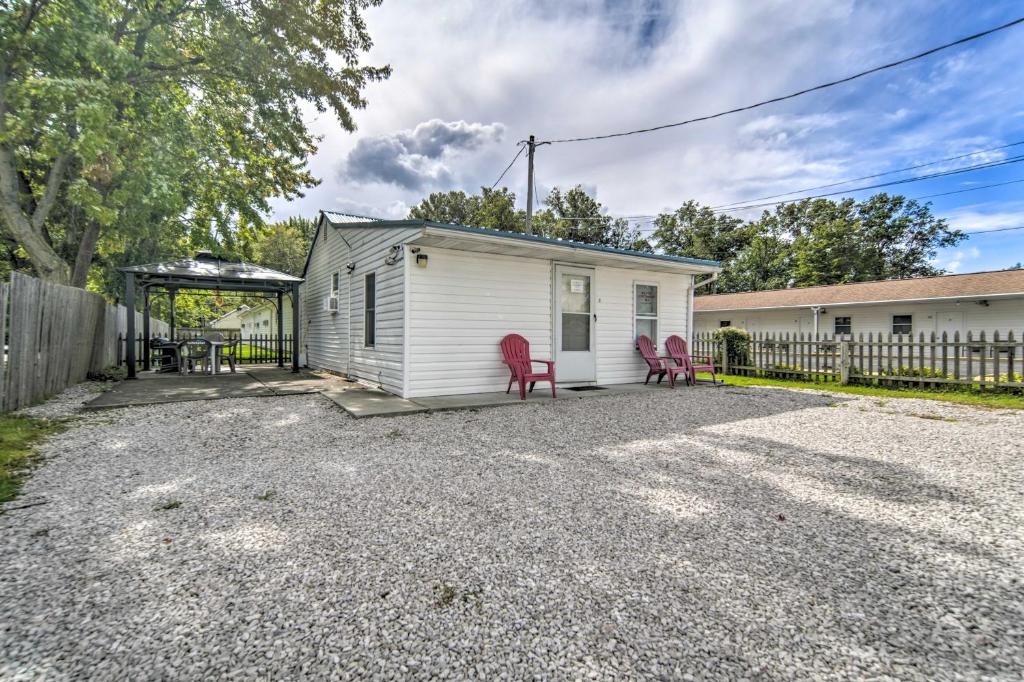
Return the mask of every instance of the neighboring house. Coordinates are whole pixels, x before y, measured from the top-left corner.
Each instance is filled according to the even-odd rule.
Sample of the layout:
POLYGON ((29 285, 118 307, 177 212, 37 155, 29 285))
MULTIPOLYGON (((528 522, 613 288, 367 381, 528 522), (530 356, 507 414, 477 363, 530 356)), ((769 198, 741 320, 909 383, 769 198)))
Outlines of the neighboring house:
POLYGON ((210 328, 217 329, 236 331, 240 329, 241 321, 241 315, 249 309, 248 305, 243 304, 210 323, 210 328))
MULTIPOLYGON (((269 301, 249 307, 239 315, 239 324, 238 328, 244 338, 256 335, 268 335, 276 337, 278 330, 277 324, 278 314, 276 301, 269 301)), ((283 300, 284 313, 283 311, 284 332, 286 337, 292 333, 292 317, 291 296, 284 295, 283 300)))
POLYGON ((510 376, 499 351, 499 341, 509 333, 520 333, 530 341, 533 358, 554 359, 559 384, 614 384, 641 381, 647 372, 633 341, 638 333, 652 336, 660 347, 670 334, 687 336, 691 328, 691 300, 695 277, 720 271, 716 262, 622 250, 528 235, 417 220, 379 221, 323 212, 307 260, 302 288, 302 340, 307 366, 336 371, 405 397, 504 391, 510 376))
POLYGON ((997 331, 1003 336, 1012 331, 1018 339, 1024 333, 1024 269, 898 280, 876 281, 838 285, 702 296, 695 299, 695 329, 703 333, 725 326, 739 327, 751 332, 820 334, 857 337, 861 334, 924 334, 948 332, 950 339, 956 331, 963 337, 969 331, 976 335, 984 331, 989 339, 997 331))

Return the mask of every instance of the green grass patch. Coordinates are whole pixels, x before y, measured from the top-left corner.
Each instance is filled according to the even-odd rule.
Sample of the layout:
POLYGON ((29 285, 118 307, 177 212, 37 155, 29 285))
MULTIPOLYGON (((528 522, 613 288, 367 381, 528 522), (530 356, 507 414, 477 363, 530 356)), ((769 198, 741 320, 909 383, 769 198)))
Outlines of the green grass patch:
MULTIPOLYGON (((1005 409, 1024 409, 1024 396, 1005 393, 902 389, 857 385, 844 385, 837 383, 821 383, 729 375, 717 377, 728 385, 737 386, 764 386, 827 391, 837 393, 885 398, 910 398, 932 400, 986 408, 1005 409)), ((710 379, 710 375, 698 374, 699 378, 710 379)))
POLYGON ((57 421, 10 415, 0 415, 0 503, 7 502, 17 496, 30 468, 36 459, 34 447, 47 436, 60 430, 63 426, 57 421))

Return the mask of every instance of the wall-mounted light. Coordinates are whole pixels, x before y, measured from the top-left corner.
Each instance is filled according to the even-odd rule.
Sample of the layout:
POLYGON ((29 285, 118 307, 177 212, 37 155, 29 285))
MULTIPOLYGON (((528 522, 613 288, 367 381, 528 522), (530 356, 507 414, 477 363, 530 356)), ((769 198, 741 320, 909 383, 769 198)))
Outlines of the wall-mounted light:
POLYGON ((417 253, 416 256, 416 262, 417 266, 422 268, 426 268, 428 263, 428 254, 417 253))
POLYGON ((354 262, 350 262, 346 264, 346 269, 349 274, 351 274, 354 270, 356 266, 354 262))
POLYGON ((983 307, 989 307, 990 304, 989 304, 988 300, 981 300, 977 301, 977 304, 983 307))
POLYGON ((390 254, 386 257, 384 261, 386 265, 392 265, 396 263, 403 251, 403 248, 401 244, 392 245, 390 254))

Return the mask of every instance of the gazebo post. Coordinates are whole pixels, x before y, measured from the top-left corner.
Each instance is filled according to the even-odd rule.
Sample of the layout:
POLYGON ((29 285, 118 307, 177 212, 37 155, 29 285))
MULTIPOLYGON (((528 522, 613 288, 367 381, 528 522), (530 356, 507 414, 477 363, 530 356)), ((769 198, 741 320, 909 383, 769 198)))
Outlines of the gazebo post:
POLYGON ((299 282, 292 283, 291 299, 293 316, 292 323, 292 372, 298 373, 299 367, 299 282))
POLYGON ((151 355, 149 351, 149 343, 151 331, 150 308, 150 291, 148 286, 143 286, 143 293, 143 368, 145 372, 151 370, 151 355))
POLYGON ((136 359, 135 342, 135 275, 132 273, 126 273, 125 278, 125 287, 126 323, 126 350, 127 378, 132 379, 136 378, 136 370, 135 363, 136 359))
POLYGON ((176 335, 176 321, 175 312, 176 292, 176 288, 168 288, 169 304, 169 315, 170 337, 171 342, 175 341, 176 335))
POLYGON ((279 290, 277 294, 277 364, 279 368, 284 368, 284 360, 283 356, 284 350, 284 335, 283 312, 283 292, 279 290))

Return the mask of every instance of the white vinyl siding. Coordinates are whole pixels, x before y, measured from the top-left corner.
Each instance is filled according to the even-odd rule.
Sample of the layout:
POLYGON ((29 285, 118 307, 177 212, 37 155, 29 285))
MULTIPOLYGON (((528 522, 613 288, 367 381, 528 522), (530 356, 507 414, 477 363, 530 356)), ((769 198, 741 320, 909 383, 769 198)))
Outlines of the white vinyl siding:
MULTIPOLYGON (((889 335, 892 331, 892 316, 897 315, 912 315, 914 338, 923 332, 927 337, 932 332, 946 331, 952 336, 953 331, 959 331, 963 337, 970 330, 975 337, 983 331, 988 339, 997 330, 1003 338, 1011 330, 1018 339, 1024 332, 1024 297, 1002 299, 991 299, 987 307, 972 300, 926 303, 905 303, 826 306, 826 312, 820 315, 819 329, 822 336, 832 336, 835 317, 852 317, 852 334, 855 339, 863 335, 889 335)), ((811 312, 805 309, 755 311, 729 311, 733 326, 753 331, 771 333, 810 333, 813 328, 811 312)), ((695 312, 695 327, 698 332, 711 332, 718 327, 718 321, 725 318, 725 312, 695 312)))
POLYGON ((532 356, 551 360, 551 262, 546 260, 507 257, 445 249, 423 248, 421 252, 429 256, 427 268, 409 267, 409 369, 407 397, 500 391, 506 390, 509 373, 502 361, 499 345, 501 338, 510 333, 519 333, 530 341, 532 356))
MULTIPOLYGON (((557 369, 558 357, 552 357, 553 313, 552 309, 553 263, 549 260, 502 256, 437 248, 423 248, 421 252, 429 256, 427 268, 409 266, 408 353, 407 397, 505 391, 509 374, 502 361, 498 342, 508 333, 518 333, 530 340, 532 357, 555 360, 557 369)), ((642 382, 645 366, 634 346, 634 281, 655 284, 659 289, 659 338, 674 334, 686 337, 688 291, 691 275, 660 273, 598 266, 594 270, 595 341, 598 384, 642 382)))
POLYGON ((404 229, 363 227, 334 228, 328 225, 322 228, 313 247, 303 289, 302 342, 306 350, 306 362, 310 367, 332 370, 369 383, 377 384, 394 393, 401 393, 403 384, 403 330, 404 320, 403 293, 404 267, 401 257, 389 265, 385 261, 392 252, 390 248, 420 233, 417 228, 404 229), (364 347, 364 314, 363 307, 365 274, 376 273, 376 337, 374 347, 364 347), (332 274, 340 272, 339 313, 333 315, 325 309, 324 300, 331 292, 332 274), (349 262, 356 266, 350 273, 346 267, 349 262))

